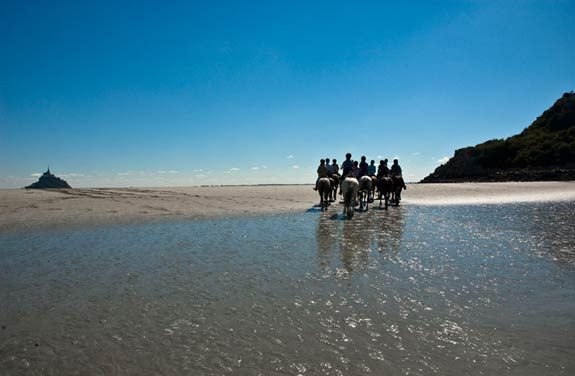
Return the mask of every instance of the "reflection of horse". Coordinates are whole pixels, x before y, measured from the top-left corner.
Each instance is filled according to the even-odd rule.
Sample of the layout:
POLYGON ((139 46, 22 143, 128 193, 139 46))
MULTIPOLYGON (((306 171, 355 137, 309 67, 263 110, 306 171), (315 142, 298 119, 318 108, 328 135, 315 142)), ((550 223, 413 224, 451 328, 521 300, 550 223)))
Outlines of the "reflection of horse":
POLYGON ((320 178, 317 184, 320 197, 320 202, 321 210, 327 210, 328 207, 330 202, 329 198, 331 191, 331 183, 329 178, 325 177, 324 178, 320 178))
POLYGON ((386 176, 382 176, 378 181, 378 186, 380 206, 382 205, 382 200, 384 200, 386 209, 388 208, 390 196, 392 194, 393 190, 393 183, 392 179, 386 176))
POLYGON ((342 224, 340 245, 339 247, 341 264, 345 271, 349 273, 363 269, 369 264, 369 256, 371 252, 371 245, 373 240, 370 231, 368 230, 369 226, 368 221, 371 213, 367 213, 353 221, 344 221, 342 224))
POLYGON ((392 202, 394 202, 398 206, 401 199, 401 193, 403 189, 406 189, 405 183, 401 175, 395 175, 393 176, 392 177, 393 185, 393 189, 392 202))
MULTIPOLYGON (((400 207, 395 210, 385 212, 381 211, 370 211, 349 221, 340 221, 326 213, 316 217, 317 223, 317 267, 322 276, 331 276, 348 277, 353 273, 357 273, 377 263, 382 265, 390 260, 397 260, 402 249, 402 240, 406 221, 406 209, 400 207)), ((408 248, 403 248, 405 253, 408 248)))
POLYGON ((359 193, 360 209, 368 210, 368 205, 371 197, 372 185, 372 181, 371 177, 367 176, 361 176, 359 182, 359 193))
POLYGON ((371 228, 378 229, 373 232, 376 242, 377 250, 385 255, 386 258, 395 259, 400 251, 405 223, 406 222, 404 209, 400 207, 396 209, 398 210, 388 211, 384 213, 378 212, 373 212, 369 214, 377 213, 381 213, 381 215, 371 228))
POLYGON ((337 238, 340 232, 340 227, 341 221, 335 221, 330 218, 328 213, 322 214, 324 215, 319 216, 316 236, 318 255, 318 266, 323 274, 329 274, 330 272, 331 259, 333 253, 337 248, 338 243, 337 238))
POLYGON ((354 213, 354 209, 355 203, 359 189, 359 183, 357 179, 353 177, 346 177, 342 183, 341 191, 344 199, 344 215, 346 215, 348 219, 352 218, 354 213))
POLYGON ((330 199, 332 202, 336 200, 337 198, 337 194, 338 188, 340 184, 340 177, 339 175, 334 173, 331 178, 332 182, 332 190, 330 195, 330 199))

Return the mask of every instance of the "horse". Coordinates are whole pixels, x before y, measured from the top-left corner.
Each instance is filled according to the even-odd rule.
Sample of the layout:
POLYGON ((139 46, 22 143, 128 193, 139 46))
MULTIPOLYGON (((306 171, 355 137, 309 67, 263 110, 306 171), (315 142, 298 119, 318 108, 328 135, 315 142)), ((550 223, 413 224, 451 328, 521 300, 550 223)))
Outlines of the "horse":
POLYGON ((378 181, 378 192, 379 196, 378 198, 380 202, 380 208, 382 204, 382 200, 384 200, 385 204, 385 208, 387 209, 389 204, 390 196, 393 192, 393 183, 392 179, 387 176, 381 176, 378 181))
POLYGON ((405 183, 401 175, 394 175, 393 177, 392 175, 393 187, 393 192, 392 201, 398 206, 401 199, 401 193, 403 189, 406 189, 405 183))
POLYGON ((359 193, 360 209, 364 209, 364 207, 366 211, 368 210, 368 206, 370 199, 370 195, 372 188, 372 181, 371 177, 367 176, 361 176, 359 182, 359 193))
POLYGON ((332 202, 336 200, 337 198, 337 194, 338 188, 340 184, 340 177, 339 175, 334 173, 331 178, 332 184, 332 190, 330 194, 330 199, 332 202))
POLYGON ((354 214, 354 209, 355 203, 359 189, 359 183, 357 179, 353 177, 347 177, 342 181, 341 192, 344 198, 344 215, 346 215, 348 219, 352 218, 354 214))
POLYGON ((329 178, 325 177, 321 178, 320 178, 317 184, 318 190, 318 192, 320 196, 320 201, 321 211, 327 210, 328 207, 330 203, 329 197, 331 192, 331 182, 329 178))

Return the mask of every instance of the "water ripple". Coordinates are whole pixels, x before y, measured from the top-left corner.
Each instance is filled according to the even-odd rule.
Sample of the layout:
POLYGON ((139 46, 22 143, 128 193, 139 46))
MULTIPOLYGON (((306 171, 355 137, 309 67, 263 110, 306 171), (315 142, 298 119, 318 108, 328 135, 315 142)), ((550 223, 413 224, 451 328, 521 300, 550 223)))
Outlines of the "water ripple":
POLYGON ((357 214, 352 221, 340 220, 330 212, 242 219, 114 227, 0 236, 0 325, 0 369, 9 374, 247 374, 341 375, 348 374, 572 374, 575 370, 575 291, 575 262, 574 203, 545 203, 496 206, 402 207, 357 214))

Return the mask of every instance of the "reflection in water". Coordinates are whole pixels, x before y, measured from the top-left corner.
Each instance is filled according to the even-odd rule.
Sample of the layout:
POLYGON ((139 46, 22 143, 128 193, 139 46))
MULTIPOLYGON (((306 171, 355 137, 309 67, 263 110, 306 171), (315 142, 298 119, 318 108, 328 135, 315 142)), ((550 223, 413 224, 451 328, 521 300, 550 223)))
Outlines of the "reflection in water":
POLYGON ((368 266, 370 253, 376 250, 390 258, 398 254, 405 222, 403 207, 386 210, 372 210, 366 213, 360 213, 351 220, 343 220, 339 217, 323 213, 319 218, 317 226, 317 245, 319 265, 322 273, 331 273, 333 255, 338 253, 342 269, 335 265, 336 273, 350 273, 363 269, 368 266))
POLYGON ((136 374, 349 375, 462 374, 575 375, 575 271, 573 219, 575 203, 531 205, 432 207, 407 206, 359 213, 350 221, 330 217, 330 212, 221 220, 0 235, 0 367, 1 374, 136 374))

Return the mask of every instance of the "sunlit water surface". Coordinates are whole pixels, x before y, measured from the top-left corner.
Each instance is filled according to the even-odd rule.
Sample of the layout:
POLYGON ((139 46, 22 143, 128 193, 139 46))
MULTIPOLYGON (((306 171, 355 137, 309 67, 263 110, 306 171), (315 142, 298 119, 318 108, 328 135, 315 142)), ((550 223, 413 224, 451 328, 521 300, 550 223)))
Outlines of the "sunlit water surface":
POLYGON ((94 228, 0 235, 0 374, 114 374, 367 375, 460 375, 464 374, 571 375, 575 373, 575 227, 574 203, 433 207, 410 206, 358 213, 352 221, 341 220, 334 205, 326 214, 313 210, 303 214, 222 220, 94 228))

